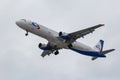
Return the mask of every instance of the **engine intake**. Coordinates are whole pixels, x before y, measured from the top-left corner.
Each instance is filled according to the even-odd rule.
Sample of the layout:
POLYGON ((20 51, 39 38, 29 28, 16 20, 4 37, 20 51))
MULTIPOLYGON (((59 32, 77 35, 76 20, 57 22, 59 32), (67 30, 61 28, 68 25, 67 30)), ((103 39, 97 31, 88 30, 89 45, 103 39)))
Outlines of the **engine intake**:
POLYGON ((38 46, 39 48, 43 50, 47 50, 48 48, 46 44, 44 44, 40 43, 38 46))
POLYGON ((62 32, 59 32, 59 37, 63 38, 61 39, 69 40, 70 38, 70 37, 67 33, 63 32, 65 33, 62 32))
POLYGON ((59 36, 62 36, 62 32, 59 32, 59 36))

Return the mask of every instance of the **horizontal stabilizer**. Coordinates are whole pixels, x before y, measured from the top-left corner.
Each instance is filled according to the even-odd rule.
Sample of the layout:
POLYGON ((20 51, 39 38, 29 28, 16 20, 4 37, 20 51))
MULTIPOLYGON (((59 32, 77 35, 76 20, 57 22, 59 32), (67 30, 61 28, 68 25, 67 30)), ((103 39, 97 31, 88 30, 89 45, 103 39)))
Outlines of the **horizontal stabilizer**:
POLYGON ((92 59, 90 60, 95 60, 99 57, 92 57, 92 59))
POLYGON ((102 51, 102 54, 106 54, 111 52, 115 50, 116 49, 110 49, 108 50, 102 51))
MULTIPOLYGON (((108 50, 102 51, 101 55, 102 54, 107 54, 115 50, 116 49, 110 49, 108 50)), ((95 60, 99 57, 92 57, 91 61, 92 60, 95 60)))

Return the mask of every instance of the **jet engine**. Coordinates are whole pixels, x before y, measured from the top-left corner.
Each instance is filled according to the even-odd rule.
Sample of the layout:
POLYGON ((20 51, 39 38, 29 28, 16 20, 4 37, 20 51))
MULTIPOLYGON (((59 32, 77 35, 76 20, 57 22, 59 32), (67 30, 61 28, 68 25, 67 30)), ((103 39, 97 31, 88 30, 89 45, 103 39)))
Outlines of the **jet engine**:
POLYGON ((46 44, 43 44, 41 43, 37 46, 41 49, 44 50, 48 50, 48 48, 46 44))
POLYGON ((70 37, 67 33, 63 32, 59 32, 59 37, 63 38, 61 39, 69 40, 70 38, 70 37))
POLYGON ((59 32, 59 36, 67 36, 68 34, 64 32, 59 32))

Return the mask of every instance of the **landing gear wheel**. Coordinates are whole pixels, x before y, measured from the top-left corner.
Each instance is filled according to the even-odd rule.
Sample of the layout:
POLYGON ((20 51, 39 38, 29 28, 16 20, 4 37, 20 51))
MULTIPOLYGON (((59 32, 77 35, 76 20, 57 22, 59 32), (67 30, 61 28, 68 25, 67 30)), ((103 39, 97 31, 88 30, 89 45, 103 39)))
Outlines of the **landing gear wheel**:
POLYGON ((53 54, 58 55, 59 54, 58 50, 53 54))
POLYGON ((28 36, 28 33, 26 33, 25 36, 28 36))
POLYGON ((73 46, 74 45, 70 44, 69 43, 68 48, 72 48, 73 46))
POLYGON ((26 33, 25 36, 28 36, 28 31, 26 29, 26 33))

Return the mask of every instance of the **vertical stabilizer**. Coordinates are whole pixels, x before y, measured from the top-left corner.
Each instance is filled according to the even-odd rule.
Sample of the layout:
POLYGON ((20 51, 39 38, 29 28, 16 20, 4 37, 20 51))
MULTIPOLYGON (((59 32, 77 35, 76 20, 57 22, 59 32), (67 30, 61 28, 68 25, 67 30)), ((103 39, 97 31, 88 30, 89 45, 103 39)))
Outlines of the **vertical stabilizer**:
MULTIPOLYGON (((104 55, 109 53, 115 50, 115 49, 104 50, 103 52, 103 48, 104 42, 105 41, 101 40, 96 44, 98 45, 95 45, 95 50, 99 52, 104 55)), ((90 60, 95 60, 99 57, 92 57, 92 59, 90 60)))
POLYGON ((103 49, 104 42, 105 41, 101 40, 95 45, 95 50, 101 53, 103 49))

